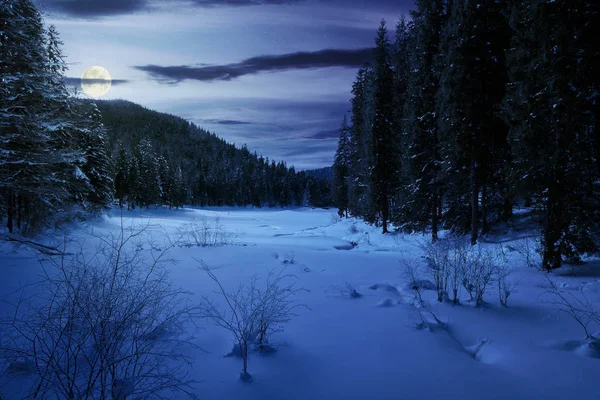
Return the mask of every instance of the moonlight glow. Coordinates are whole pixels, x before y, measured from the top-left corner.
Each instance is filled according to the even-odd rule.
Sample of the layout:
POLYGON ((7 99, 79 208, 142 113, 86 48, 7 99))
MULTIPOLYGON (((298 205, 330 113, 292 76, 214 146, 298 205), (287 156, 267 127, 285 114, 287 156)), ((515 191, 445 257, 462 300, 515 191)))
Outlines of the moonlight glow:
POLYGON ((81 87, 85 94, 90 97, 97 98, 104 96, 111 90, 111 76, 105 68, 98 66, 92 66, 85 70, 81 77, 81 87))

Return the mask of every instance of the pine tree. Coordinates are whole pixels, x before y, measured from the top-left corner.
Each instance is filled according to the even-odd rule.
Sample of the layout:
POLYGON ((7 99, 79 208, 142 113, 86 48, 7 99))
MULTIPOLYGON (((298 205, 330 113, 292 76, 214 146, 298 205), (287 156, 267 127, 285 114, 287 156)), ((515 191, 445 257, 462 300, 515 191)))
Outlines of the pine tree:
POLYGON ((371 65, 364 65, 359 70, 352 89, 353 97, 351 101, 352 117, 352 124, 351 128, 349 174, 351 178, 349 182, 349 211, 356 216, 360 216, 372 224, 376 219, 376 213, 371 194, 371 171, 373 167, 372 149, 373 103, 373 86, 374 74, 371 65))
POLYGON ((139 170, 137 193, 137 202, 142 206, 149 207, 160 202, 160 180, 158 170, 158 160, 153 147, 150 141, 144 138, 139 144, 137 151, 137 163, 139 170))
POLYGON ((436 97, 439 86, 439 60, 441 31, 445 20, 444 0, 417 0, 416 5, 417 9, 411 12, 412 21, 410 65, 411 72, 408 77, 407 92, 404 114, 405 150, 403 168, 407 176, 405 207, 406 213, 413 226, 419 230, 426 230, 427 224, 431 226, 432 240, 437 240, 441 210, 441 189, 438 181, 440 162, 436 110, 436 97))
POLYGON ((90 186, 86 199, 91 205, 93 209, 103 209, 108 207, 112 201, 115 191, 114 182, 111 176, 106 140, 106 131, 101 122, 101 116, 96 104, 84 104, 80 114, 84 117, 79 119, 81 130, 80 146, 84 153, 85 160, 82 166, 82 171, 89 180, 90 186))
POLYGON ((160 156, 157 160, 158 166, 158 171, 160 191, 160 203, 163 205, 168 205, 170 209, 173 205, 174 179, 174 173, 172 172, 167 160, 164 156, 160 156))
POLYGON ((334 160, 333 169, 332 194, 334 204, 338 209, 339 216, 348 216, 348 203, 349 205, 348 194, 349 166, 350 158, 350 128, 348 125, 347 117, 345 115, 344 117, 340 131, 340 136, 334 160))
POLYGON ((119 200, 119 206, 122 207, 125 201, 130 198, 129 175, 129 155, 126 150, 125 145, 120 140, 117 145, 116 153, 113 158, 113 171, 115 191, 115 198, 119 200))
POLYGON ((394 80, 393 85, 394 90, 393 109, 394 133, 392 147, 393 157, 397 160, 395 166, 397 170, 393 175, 392 179, 393 199, 391 211, 391 219, 398 227, 403 225, 408 221, 404 211, 404 203, 407 196, 404 190, 406 186, 406 175, 403 168, 404 160, 404 145, 406 142, 404 128, 404 114, 406 102, 408 83, 408 78, 410 71, 409 56, 410 58, 409 45, 409 38, 411 26, 407 22, 403 16, 397 26, 393 57, 394 80))
POLYGON ((388 228, 390 201, 393 191, 392 183, 397 170, 393 151, 394 147, 393 102, 394 97, 393 88, 393 74, 389 50, 390 45, 388 40, 386 22, 382 20, 376 37, 375 62, 374 100, 375 113, 373 122, 371 151, 374 164, 371 170, 372 193, 372 200, 380 217, 384 234, 388 232, 388 228))
POLYGON ((598 171, 595 153, 597 136, 593 113, 584 111, 594 109, 594 101, 588 97, 598 87, 586 75, 591 61, 598 58, 599 42, 585 41, 590 16, 589 11, 594 7, 591 1, 534 1, 516 3, 511 20, 515 33, 509 54, 511 80, 505 101, 507 118, 510 124, 509 138, 514 159, 512 166, 514 180, 527 182, 521 186, 529 191, 523 195, 528 196, 545 211, 542 225, 543 267, 548 270, 560 267, 563 256, 576 257, 583 252, 596 250, 595 241, 598 217, 598 171))
POLYGON ((73 145, 73 133, 76 129, 70 109, 70 102, 61 77, 65 67, 60 50, 60 42, 54 28, 44 32, 41 16, 30 0, 2 1, 0 5, 0 21, 2 28, 0 46, 0 135, 0 190, 4 205, 0 209, 7 217, 8 230, 13 231, 15 217, 18 229, 22 219, 27 219, 30 226, 41 222, 48 213, 63 208, 67 202, 81 191, 79 185, 85 185, 84 180, 78 183, 73 178, 82 159, 82 150, 73 145))
MULTIPOLYGON (((506 69, 504 54, 510 40, 510 31, 500 3, 496 1, 454 0, 451 7, 452 11, 443 36, 442 51, 442 64, 446 66, 441 73, 439 90, 437 95, 439 151, 443 164, 445 193, 449 208, 446 217, 451 228, 461 231, 470 225, 471 241, 474 245, 478 239, 480 223, 480 193, 483 210, 487 210, 487 199, 496 174, 497 162, 505 147, 506 129, 498 114, 505 90, 506 80, 506 69)), ((483 221, 487 230, 487 212, 483 212, 483 221)))

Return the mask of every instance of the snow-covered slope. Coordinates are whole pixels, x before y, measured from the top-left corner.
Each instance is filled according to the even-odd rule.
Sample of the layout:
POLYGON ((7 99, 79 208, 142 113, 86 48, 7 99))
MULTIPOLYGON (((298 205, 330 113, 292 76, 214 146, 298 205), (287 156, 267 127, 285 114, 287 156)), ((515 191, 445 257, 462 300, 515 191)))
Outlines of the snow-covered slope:
MULTIPOLYGON (((229 333, 214 326, 208 321, 201 321, 197 341, 202 350, 193 350, 192 377, 198 380, 196 391, 201 399, 382 399, 573 399, 600 399, 600 387, 597 382, 600 360, 589 356, 599 354, 593 344, 581 347, 583 331, 568 315, 556 313, 554 306, 543 300, 549 284, 543 273, 525 267, 516 251, 509 252, 508 258, 515 271, 510 278, 519 281, 518 291, 510 297, 509 307, 500 306, 496 287, 492 285, 484 297, 486 305, 474 308, 463 291, 460 305, 436 303, 434 291, 424 292, 439 318, 447 324, 447 329, 421 330, 414 328, 419 319, 409 302, 411 298, 401 260, 410 258, 422 263, 420 245, 428 239, 422 236, 393 234, 382 237, 378 230, 354 219, 337 220, 333 211, 306 209, 289 210, 197 209, 172 210, 158 209, 124 213, 124 224, 148 224, 148 230, 161 240, 193 221, 218 218, 223 230, 231 233, 232 244, 220 247, 176 247, 171 254, 178 262, 171 267, 171 276, 177 285, 193 292, 199 302, 201 295, 213 296, 214 284, 198 266, 197 258, 203 260, 226 287, 234 287, 255 274, 264 275, 269 269, 283 269, 299 277, 299 285, 309 290, 297 295, 310 309, 298 309, 298 315, 273 338, 279 349, 274 355, 250 355, 249 370, 255 380, 249 384, 238 380, 242 362, 234 357, 224 357, 233 347, 229 333), (328 289, 350 282, 362 296, 353 300, 328 289)), ((6 245, 0 255, 0 296, 7 299, 14 288, 36 279, 40 269, 34 255, 23 247, 16 250, 6 245)), ((600 280, 589 267, 585 276, 556 276, 562 291, 584 288, 591 298, 600 298, 600 280)), ((102 219, 69 233, 80 239, 88 234, 87 247, 95 245, 90 233, 101 236, 119 229, 121 218, 116 210, 102 219)), ((0 390, 6 397, 18 389, 17 382, 0 390)))

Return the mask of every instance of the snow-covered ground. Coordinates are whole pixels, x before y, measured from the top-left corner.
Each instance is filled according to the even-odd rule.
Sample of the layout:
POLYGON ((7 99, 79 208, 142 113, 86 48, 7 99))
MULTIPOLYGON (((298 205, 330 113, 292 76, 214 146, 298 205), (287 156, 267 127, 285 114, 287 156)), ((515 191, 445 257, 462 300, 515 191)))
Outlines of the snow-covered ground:
MULTIPOLYGON (((382 236, 378 230, 354 219, 335 221, 333 210, 298 209, 294 210, 200 209, 159 210, 124 212, 125 224, 146 224, 157 240, 177 235, 178 229, 205 216, 211 221, 217 216, 224 230, 234 234, 232 245, 217 247, 176 247, 170 255, 178 260, 170 269, 175 284, 193 292, 199 302, 201 295, 214 296, 215 285, 198 266, 197 258, 203 260, 227 288, 233 288, 256 274, 264 276, 270 269, 283 269, 298 276, 298 285, 309 290, 298 294, 298 300, 307 305, 273 340, 280 350, 270 355, 252 354, 248 363, 253 383, 239 381, 241 360, 225 356, 233 347, 230 334, 207 321, 201 321, 196 343, 202 350, 190 350, 193 358, 192 377, 197 380, 196 391, 200 399, 371 399, 600 399, 600 359, 588 356, 600 353, 597 348, 584 351, 568 342, 582 339, 583 331, 569 315, 556 313, 553 305, 542 300, 549 284, 543 273, 525 267, 517 251, 509 252, 509 263, 516 268, 510 279, 519 281, 518 291, 509 298, 509 308, 499 305, 497 289, 493 284, 484 297, 486 305, 476 308, 463 290, 460 305, 436 303, 434 291, 425 292, 438 317, 449 325, 449 330, 421 330, 414 328, 419 319, 409 303, 411 298, 401 260, 411 258, 422 262, 420 244, 428 240, 424 236, 394 234, 382 236), (346 282, 352 283, 363 296, 355 299, 345 298, 327 289, 346 282)), ((0 298, 7 298, 12 290, 37 278, 39 266, 32 253, 23 247, 15 250, 6 244, 0 254, 0 298)), ((585 274, 556 276, 562 291, 575 291, 584 288, 591 298, 600 298, 600 281, 593 268, 587 268, 585 274)), ((121 218, 116 210, 105 217, 69 232, 73 237, 100 236, 119 229, 121 218)))

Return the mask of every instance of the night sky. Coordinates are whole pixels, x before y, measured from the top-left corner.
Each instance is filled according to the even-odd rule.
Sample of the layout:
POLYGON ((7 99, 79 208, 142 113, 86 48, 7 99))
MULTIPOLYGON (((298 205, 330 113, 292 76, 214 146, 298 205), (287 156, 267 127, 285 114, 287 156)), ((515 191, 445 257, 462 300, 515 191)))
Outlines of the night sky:
POLYGON ((37 0, 48 22, 56 25, 61 35, 70 69, 66 75, 77 79, 88 66, 98 65, 107 69, 116 81, 107 97, 126 99, 156 110, 181 116, 239 146, 246 144, 250 150, 277 160, 284 160, 300 169, 330 166, 337 143, 338 128, 349 105, 351 86, 358 68, 370 55, 379 21, 385 17, 392 33, 398 18, 412 8, 412 0, 87 0, 37 0))

